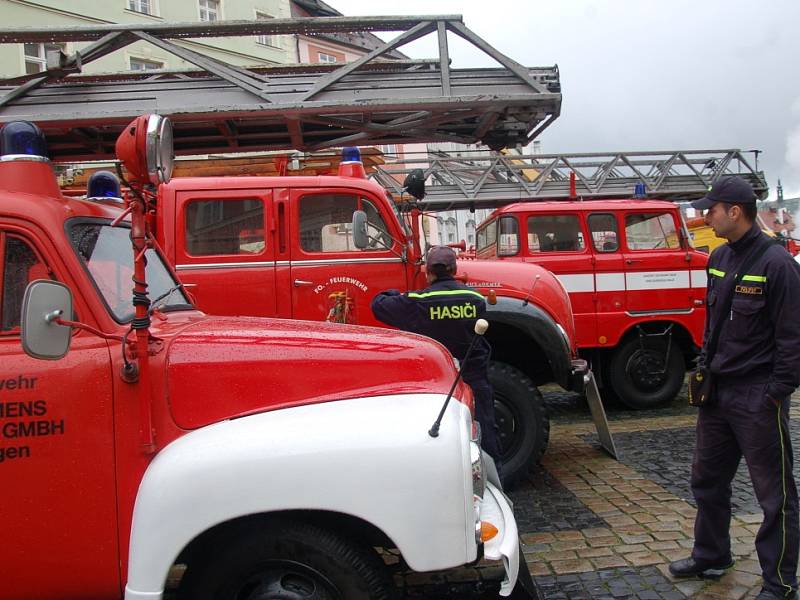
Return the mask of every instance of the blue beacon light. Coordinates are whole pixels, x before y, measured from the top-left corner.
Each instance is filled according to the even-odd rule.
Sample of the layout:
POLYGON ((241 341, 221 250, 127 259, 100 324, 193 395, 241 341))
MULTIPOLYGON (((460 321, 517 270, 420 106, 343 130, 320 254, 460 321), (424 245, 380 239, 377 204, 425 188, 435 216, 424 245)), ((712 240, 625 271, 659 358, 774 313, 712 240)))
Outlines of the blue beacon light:
POLYGON ((0 131, 0 156, 7 160, 12 159, 22 159, 26 157, 37 157, 47 159, 47 145, 43 134, 39 127, 32 123, 24 121, 15 121, 7 124, 0 131))
POLYGON ((358 147, 343 147, 338 172, 338 176, 366 179, 366 174, 358 147))
POLYGON ((343 147, 342 152, 341 158, 341 162, 362 162, 360 152, 358 147, 343 147))
POLYGON ((640 182, 635 184, 634 191, 634 198, 646 198, 646 186, 644 182, 640 182))
POLYGON ((109 171, 97 171, 90 176, 87 186, 87 198, 92 199, 113 199, 118 200, 121 198, 120 185, 118 178, 114 174, 109 171))

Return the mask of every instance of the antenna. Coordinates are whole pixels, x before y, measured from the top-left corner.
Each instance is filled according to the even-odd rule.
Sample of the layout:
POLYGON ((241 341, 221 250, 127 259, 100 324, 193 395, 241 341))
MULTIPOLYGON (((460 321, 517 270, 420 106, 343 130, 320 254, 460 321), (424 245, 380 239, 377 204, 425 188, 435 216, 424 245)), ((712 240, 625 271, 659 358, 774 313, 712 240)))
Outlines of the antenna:
POLYGON ((474 329, 475 335, 472 339, 469 347, 462 361, 460 361, 459 370, 441 409, 439 414, 428 433, 433 438, 438 437, 439 430, 442 419, 451 397, 457 385, 461 378, 463 370, 471 353, 475 346, 478 339, 485 334, 490 324, 484 319, 478 319, 475 324, 474 329))

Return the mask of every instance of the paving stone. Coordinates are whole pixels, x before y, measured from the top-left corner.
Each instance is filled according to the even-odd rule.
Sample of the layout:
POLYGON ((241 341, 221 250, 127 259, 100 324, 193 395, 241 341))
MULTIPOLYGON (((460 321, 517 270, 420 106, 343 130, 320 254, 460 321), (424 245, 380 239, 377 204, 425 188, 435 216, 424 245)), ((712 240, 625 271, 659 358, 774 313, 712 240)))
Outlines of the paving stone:
POLYGON ((623 567, 628 566, 628 562, 623 558, 619 556, 608 556, 606 557, 596 557, 591 559, 592 564, 594 565, 595 569, 605 569, 615 567, 623 567))
POLYGON ((653 538, 649 535, 632 535, 621 533, 620 536, 620 540, 626 544, 639 544, 649 542, 654 542, 653 538))
POLYGON ((647 551, 649 552, 638 552, 627 554, 625 557, 628 562, 633 566, 641 566, 658 564, 663 561, 662 557, 656 553, 647 551))
POLYGON ((626 544, 622 545, 614 546, 614 551, 620 554, 627 554, 637 552, 645 552, 649 549, 643 544, 626 544))
POLYGON ((674 550, 680 549, 677 543, 673 541, 658 541, 656 542, 646 543, 647 548, 653 551, 657 551, 674 550))
POLYGON ((607 547, 599 547, 597 548, 589 548, 577 550, 577 553, 580 558, 592 558, 597 557, 610 556, 615 555, 611 548, 607 547))
POLYGON ((564 574, 590 571, 594 569, 593 563, 585 559, 576 559, 572 560, 554 560, 549 563, 554 572, 559 575, 564 574))

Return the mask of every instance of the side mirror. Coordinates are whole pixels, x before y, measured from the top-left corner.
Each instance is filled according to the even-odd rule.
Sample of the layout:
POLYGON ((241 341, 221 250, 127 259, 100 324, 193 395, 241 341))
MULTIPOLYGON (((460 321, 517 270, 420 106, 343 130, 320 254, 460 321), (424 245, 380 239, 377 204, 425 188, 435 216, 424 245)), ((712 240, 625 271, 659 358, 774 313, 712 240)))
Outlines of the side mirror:
POLYGON ((68 319, 72 319, 72 297, 70 289, 64 284, 48 280, 35 280, 27 286, 23 300, 21 320, 22 344, 24 351, 33 358, 52 360, 57 360, 65 356, 69 349, 72 331, 71 327, 58 324, 54 321, 62 316, 68 319))
POLYGON ((352 225, 353 242, 356 248, 362 250, 368 248, 369 239, 367 229, 367 216, 365 211, 357 210, 353 212, 352 225))
POLYGON ((405 190, 413 197, 418 200, 422 200, 425 196, 425 176, 422 169, 413 169, 406 177, 403 184, 405 190))

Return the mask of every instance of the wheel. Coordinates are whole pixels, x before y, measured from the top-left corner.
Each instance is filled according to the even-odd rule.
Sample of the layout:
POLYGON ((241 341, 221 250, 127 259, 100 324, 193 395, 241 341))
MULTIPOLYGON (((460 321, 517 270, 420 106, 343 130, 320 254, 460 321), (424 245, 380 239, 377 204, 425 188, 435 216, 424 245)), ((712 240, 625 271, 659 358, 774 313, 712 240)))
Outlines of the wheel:
POLYGON ((668 345, 661 340, 646 338, 642 341, 637 337, 632 337, 617 347, 609 363, 608 382, 614 393, 624 404, 633 409, 645 409, 660 406, 672 400, 680 390, 685 376, 685 365, 680 348, 673 341, 667 363, 665 368, 665 356, 668 345))
POLYGON ((179 597, 183 600, 387 600, 394 598, 391 582, 384 564, 373 550, 359 545, 333 532, 310 524, 282 519, 271 519, 262 527, 244 527, 228 532, 208 546, 213 549, 190 563, 180 586, 179 597))
POLYGON ((543 398, 538 390, 527 376, 516 368, 504 363, 491 361, 488 370, 488 377, 493 389, 494 397, 495 419, 498 428, 502 450, 502 468, 504 484, 509 486, 526 476, 540 460, 548 445, 550 424, 543 398))

